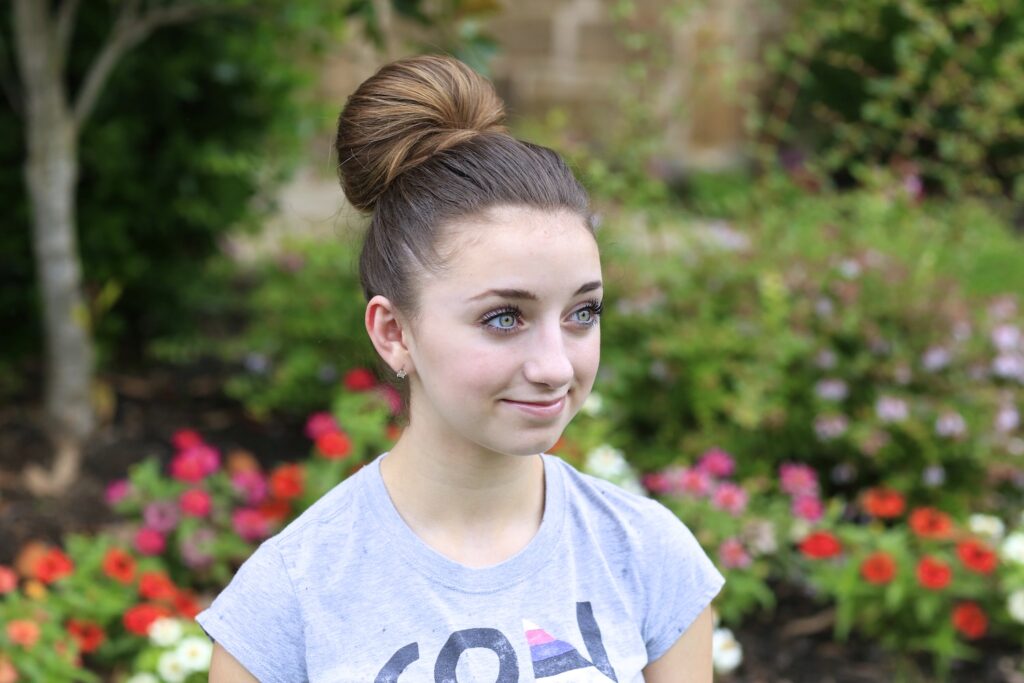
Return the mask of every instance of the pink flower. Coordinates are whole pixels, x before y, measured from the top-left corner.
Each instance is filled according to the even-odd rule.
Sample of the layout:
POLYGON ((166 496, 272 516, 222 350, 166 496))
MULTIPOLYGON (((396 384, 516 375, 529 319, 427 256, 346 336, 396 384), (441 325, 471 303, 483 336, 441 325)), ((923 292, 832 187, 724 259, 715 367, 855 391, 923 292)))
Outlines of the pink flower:
POLYGON ((716 477, 727 477, 733 474, 735 467, 734 459, 726 452, 717 448, 713 448, 702 455, 696 466, 697 469, 710 475, 716 477))
POLYGON ((179 505, 181 510, 185 515, 195 517, 204 517, 209 514, 211 507, 211 499, 209 494, 205 491, 201 489, 191 489, 184 492, 179 499, 179 505))
POLYGON ((164 536, 160 532, 148 527, 142 527, 137 533, 135 537, 135 547, 142 555, 158 555, 162 553, 166 546, 166 541, 164 536))
POLYGON ((671 483, 666 475, 662 472, 646 473, 642 478, 642 482, 645 488, 651 493, 659 495, 669 492, 671 488, 671 483))
POLYGON ((712 479, 706 472, 691 468, 672 467, 664 472, 670 479, 670 485, 673 493, 685 493, 700 497, 708 494, 712 486, 712 479))
POLYGON ((794 497, 791 510, 794 515, 810 522, 816 522, 822 517, 824 510, 822 501, 817 496, 811 495, 798 495, 794 497))
POLYGON ((243 508, 235 511, 232 516, 232 524, 235 531, 240 537, 247 541, 254 541, 262 539, 269 535, 269 524, 267 518, 257 510, 253 509, 243 508))
POLYGON ((251 506, 258 505, 265 500, 268 490, 268 486, 265 478, 260 472, 252 470, 242 470, 234 474, 231 479, 233 487, 240 493, 243 494, 246 504, 251 506))
POLYGON ((115 505, 129 495, 132 491, 131 484, 127 479, 120 479, 109 484, 106 489, 105 494, 105 501, 110 506, 115 505))
POLYGON ((220 456, 216 449, 204 444, 200 444, 179 452, 171 462, 171 474, 175 479, 191 483, 196 483, 218 470, 220 465, 220 456))
POLYGON ((332 414, 325 411, 310 414, 305 426, 305 433, 308 438, 314 441, 324 434, 327 433, 340 431, 340 427, 332 414))
POLYGON ((718 554, 720 562, 727 568, 744 568, 749 566, 752 561, 751 557, 745 549, 739 539, 732 537, 723 541, 719 548, 718 554))
POLYGON ((18 587, 18 578, 16 573, 11 567, 4 565, 0 565, 0 595, 12 592, 18 587))
POLYGON ((386 384, 378 386, 376 390, 381 394, 386 401, 392 415, 396 415, 401 411, 402 405, 402 401, 401 394, 391 386, 386 384))
POLYGON ((716 507, 727 511, 734 515, 739 515, 746 509, 748 498, 746 491, 741 487, 735 484, 728 482, 718 484, 712 495, 712 504, 716 507))
POLYGON ((171 439, 175 449, 179 451, 186 450, 195 446, 201 445, 203 442, 202 438, 197 431, 188 429, 183 429, 175 432, 171 439))
POLYGON ((802 495, 817 495, 818 489, 817 475, 814 469, 806 465, 795 463, 785 463, 780 466, 781 489, 791 496, 802 495))

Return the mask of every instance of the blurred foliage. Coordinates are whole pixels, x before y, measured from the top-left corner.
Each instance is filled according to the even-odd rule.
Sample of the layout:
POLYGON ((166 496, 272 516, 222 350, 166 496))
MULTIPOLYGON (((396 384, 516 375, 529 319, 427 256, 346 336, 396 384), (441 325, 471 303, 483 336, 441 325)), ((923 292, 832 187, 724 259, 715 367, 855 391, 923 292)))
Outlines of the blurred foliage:
POLYGON ((763 112, 752 117, 753 126, 769 145, 768 155, 779 147, 805 149, 815 165, 842 183, 857 180, 865 167, 888 166, 923 184, 927 193, 1024 198, 1024 5, 1016 0, 950 0, 936 3, 917 0, 869 0, 853 3, 801 0, 783 37, 767 49, 763 59, 774 83, 766 87, 769 97, 763 112))
POLYGON ((324 242, 291 240, 273 257, 260 261, 245 273, 232 275, 229 263, 207 270, 203 290, 230 293, 215 301, 194 300, 196 315, 213 324, 228 318, 240 321, 239 329, 219 329, 216 335, 198 336, 187 332, 155 339, 150 352, 156 357, 173 362, 187 362, 206 355, 214 355, 238 369, 225 385, 225 390, 258 419, 273 413, 300 417, 329 405, 341 377, 351 368, 375 366, 378 358, 367 336, 363 320, 366 306, 359 282, 355 247, 343 240, 324 242))
MULTIPOLYGON (((200 274, 228 231, 255 232, 273 209, 273 190, 299 162, 307 140, 333 123, 337 105, 318 102, 309 95, 319 71, 319 56, 360 29, 379 37, 371 1, 347 0, 292 2, 250 0, 236 3, 241 11, 213 15, 186 25, 159 30, 118 64, 80 138, 80 178, 77 195, 78 240, 86 295, 92 313, 100 366, 142 360, 147 340, 190 329, 198 335, 189 305, 205 297, 220 297, 200 274)), ((11 366, 41 349, 41 324, 22 169, 21 123, 10 106, 0 106, 0 128, 17 134, 0 136, 0 158, 6 162, 0 177, 9 226, 0 238, 0 322, 9 332, 0 344, 0 357, 11 366)), ((495 48, 478 19, 495 10, 494 4, 477 0, 449 0, 439 4, 416 0, 393 0, 397 15, 413 19, 422 26, 422 43, 458 54, 481 67, 495 48)), ((74 93, 119 9, 118 3, 82 3, 69 61, 69 87, 74 93)), ((0 41, 0 75, 13 78, 9 40, 0 41)), ((17 372, 8 371, 0 392, 18 390, 17 372)), ((0 36, 10 36, 10 13, 0 13, 0 36)))
MULTIPOLYGON (((617 213, 609 217, 609 233, 602 237, 609 302, 604 319, 602 373, 596 387, 612 404, 612 444, 623 449, 640 471, 653 471, 716 445, 758 457, 740 461, 745 474, 763 474, 789 458, 813 464, 826 478, 836 467, 850 475, 841 486, 866 486, 884 478, 926 503, 939 494, 921 474, 931 466, 944 478, 948 509, 961 510, 985 478, 990 458, 1005 459, 1024 445, 992 427, 999 410, 1020 410, 1021 375, 1014 374, 1014 351, 998 347, 989 337, 997 326, 1019 324, 1016 313, 1001 321, 983 304, 993 284, 966 255, 975 243, 992 252, 1014 245, 1003 221, 979 203, 916 205, 906 197, 873 190, 809 198, 785 180, 759 187, 751 214, 736 224, 688 219, 675 212, 617 213), (907 413, 897 420, 878 407, 898 400, 907 413), (974 292, 967 283, 980 274, 974 292)), ((1024 272, 1020 250, 1009 251, 1007 276, 997 291, 1012 292, 1024 272)))

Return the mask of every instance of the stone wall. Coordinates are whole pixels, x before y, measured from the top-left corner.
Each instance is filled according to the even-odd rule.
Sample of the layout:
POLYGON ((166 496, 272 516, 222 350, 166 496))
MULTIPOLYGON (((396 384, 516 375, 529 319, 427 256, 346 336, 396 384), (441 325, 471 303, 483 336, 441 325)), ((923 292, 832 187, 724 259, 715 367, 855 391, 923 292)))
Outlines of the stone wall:
MULTIPOLYGON (((744 114, 736 81, 738 61, 723 53, 730 50, 739 60, 751 59, 772 23, 757 0, 695 0, 686 20, 665 20, 665 10, 686 0, 634 0, 638 11, 628 25, 612 17, 613 0, 504 0, 504 10, 488 22, 488 32, 498 40, 501 49, 492 64, 492 77, 512 116, 539 116, 555 105, 569 111, 574 126, 584 135, 599 138, 623 123, 622 99, 641 96, 655 111, 652 134, 660 138, 666 157, 674 165, 686 168, 722 168, 741 162, 744 114), (642 30, 652 38, 652 49, 666 58, 662 65, 649 64, 650 74, 645 93, 637 95, 625 72, 630 61, 644 61, 622 45, 621 34, 626 27, 642 30)), ((331 60, 324 79, 324 95, 341 106, 348 93, 387 59, 366 45, 351 42, 331 60)))

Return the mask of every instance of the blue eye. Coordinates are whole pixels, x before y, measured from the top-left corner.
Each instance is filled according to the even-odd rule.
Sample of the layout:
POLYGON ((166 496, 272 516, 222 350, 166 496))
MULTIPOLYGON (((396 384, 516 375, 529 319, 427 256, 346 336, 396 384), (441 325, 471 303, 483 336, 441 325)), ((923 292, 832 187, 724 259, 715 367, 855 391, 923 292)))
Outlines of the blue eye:
POLYGON ((487 315, 482 321, 487 327, 502 333, 510 333, 516 330, 515 323, 521 318, 522 314, 519 308, 512 306, 506 306, 487 315), (500 322, 498 326, 491 325, 490 323, 495 320, 500 322), (507 326, 502 323, 507 323, 512 326, 507 326))

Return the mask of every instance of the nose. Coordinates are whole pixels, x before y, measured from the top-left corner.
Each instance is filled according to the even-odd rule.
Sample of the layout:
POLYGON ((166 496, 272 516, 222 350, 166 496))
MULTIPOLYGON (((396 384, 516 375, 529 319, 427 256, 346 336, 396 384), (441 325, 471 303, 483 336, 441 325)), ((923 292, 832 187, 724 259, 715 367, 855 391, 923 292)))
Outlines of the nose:
POLYGON ((568 386, 573 378, 574 370, 568 351, 564 332, 559 322, 555 321, 537 327, 529 349, 529 354, 524 366, 524 374, 531 383, 546 385, 553 389, 560 389, 568 386))

